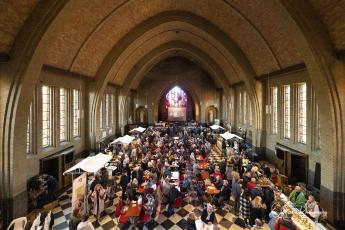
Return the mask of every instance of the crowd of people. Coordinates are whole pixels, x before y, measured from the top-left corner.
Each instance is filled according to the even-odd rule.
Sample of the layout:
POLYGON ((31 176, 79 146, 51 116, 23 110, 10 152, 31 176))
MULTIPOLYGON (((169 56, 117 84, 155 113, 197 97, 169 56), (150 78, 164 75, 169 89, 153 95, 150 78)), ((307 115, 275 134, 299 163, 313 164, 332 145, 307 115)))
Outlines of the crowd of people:
MULTIPOLYGON (((96 174, 90 188, 92 214, 100 219, 104 213, 105 204, 116 206, 115 215, 118 219, 121 229, 129 229, 135 227, 142 229, 144 225, 149 229, 153 229, 154 219, 164 211, 170 216, 187 200, 191 205, 204 207, 202 213, 194 212, 189 214, 185 229, 191 230, 198 229, 203 225, 203 229, 217 229, 217 222, 215 210, 233 206, 233 212, 238 215, 237 224, 243 227, 254 229, 261 229, 264 222, 268 223, 271 229, 298 229, 292 220, 292 212, 284 212, 284 203, 273 189, 278 171, 270 169, 266 164, 262 166, 248 160, 248 150, 244 141, 235 140, 227 141, 223 140, 221 147, 222 157, 220 162, 215 162, 210 156, 213 151, 217 151, 217 144, 218 136, 211 129, 200 126, 170 126, 150 128, 143 133, 137 133, 134 142, 128 145, 114 145, 113 150, 114 156, 120 158, 117 171, 122 172, 116 185, 116 175, 109 175, 105 168, 96 174), (122 193, 121 198, 117 204, 113 203, 117 186, 120 186, 122 193), (263 179, 269 183, 261 184, 263 179)), ((296 208, 303 209, 314 220, 318 220, 318 205, 311 194, 306 202, 305 195, 298 185, 293 192, 289 195, 289 199, 296 208)), ((79 215, 81 210, 75 209, 72 214, 70 229, 93 229, 84 216, 79 215)))

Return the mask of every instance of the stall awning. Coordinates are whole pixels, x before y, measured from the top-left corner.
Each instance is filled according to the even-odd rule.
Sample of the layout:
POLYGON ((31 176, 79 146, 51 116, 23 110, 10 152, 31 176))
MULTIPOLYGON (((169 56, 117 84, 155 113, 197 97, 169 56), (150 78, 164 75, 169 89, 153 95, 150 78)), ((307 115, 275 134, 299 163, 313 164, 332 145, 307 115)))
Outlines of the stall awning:
POLYGON ((222 134, 220 134, 220 136, 227 140, 235 138, 242 140, 240 139, 244 139, 235 134, 231 134, 231 133, 227 131, 228 132, 226 132, 222 134))
POLYGON ((224 129, 224 128, 218 125, 213 125, 209 127, 214 130, 220 129, 224 129))
POLYGON ((80 170, 85 171, 83 172, 95 173, 100 169, 105 166, 105 164, 109 162, 112 158, 113 157, 102 153, 98 153, 96 156, 88 157, 83 160, 64 172, 64 174, 70 174, 74 172, 79 169, 80 170))
POLYGON ((135 138, 131 136, 127 135, 126 135, 122 137, 120 137, 116 139, 112 142, 110 143, 113 144, 128 144, 132 142, 135 138))
POLYGON ((135 132, 140 132, 141 133, 145 131, 147 129, 142 127, 139 126, 139 127, 133 129, 129 131, 130 133, 135 132))

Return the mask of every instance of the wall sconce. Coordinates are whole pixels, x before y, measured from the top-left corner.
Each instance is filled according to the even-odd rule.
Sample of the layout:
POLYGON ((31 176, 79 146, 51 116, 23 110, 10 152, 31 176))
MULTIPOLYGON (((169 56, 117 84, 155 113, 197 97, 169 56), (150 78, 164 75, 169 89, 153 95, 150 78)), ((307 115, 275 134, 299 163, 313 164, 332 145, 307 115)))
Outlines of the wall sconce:
POLYGON ((147 107, 147 103, 145 106, 145 109, 147 109, 148 105, 147 107))

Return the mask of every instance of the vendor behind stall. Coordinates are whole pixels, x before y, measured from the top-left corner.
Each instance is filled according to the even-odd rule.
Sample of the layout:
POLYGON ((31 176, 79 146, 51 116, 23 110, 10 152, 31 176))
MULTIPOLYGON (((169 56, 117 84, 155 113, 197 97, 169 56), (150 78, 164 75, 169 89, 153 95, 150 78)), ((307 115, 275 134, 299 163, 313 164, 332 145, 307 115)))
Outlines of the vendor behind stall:
POLYGON ((290 193, 289 198, 289 199, 293 204, 296 208, 300 209, 304 208, 305 202, 306 204, 305 195, 302 190, 300 186, 296 186, 294 190, 290 193))

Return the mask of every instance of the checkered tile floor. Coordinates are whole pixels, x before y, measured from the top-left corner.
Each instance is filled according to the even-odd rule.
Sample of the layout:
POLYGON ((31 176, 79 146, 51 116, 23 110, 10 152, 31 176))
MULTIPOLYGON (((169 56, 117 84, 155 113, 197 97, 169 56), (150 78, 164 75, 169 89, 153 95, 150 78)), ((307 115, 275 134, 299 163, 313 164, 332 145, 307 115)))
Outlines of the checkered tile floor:
MULTIPOLYGON (((153 221, 153 228, 158 230, 162 229, 166 229, 175 230, 184 229, 188 215, 189 213, 193 212, 201 214, 202 208, 200 205, 190 204, 188 202, 189 198, 185 198, 182 207, 179 209, 175 209, 175 212, 172 216, 168 217, 166 211, 162 211, 158 217, 153 221)), ((59 197, 59 206, 53 210, 54 220, 54 230, 63 230, 68 229, 68 220, 70 219, 71 209, 71 188, 59 197)), ((216 217, 218 224, 219 230, 228 229, 244 229, 233 223, 237 218, 234 214, 231 204, 226 204, 224 208, 216 210, 216 217)), ((93 216, 89 219, 92 223, 96 230, 102 230, 119 229, 118 226, 117 220, 114 214, 115 206, 112 206, 106 209, 108 215, 104 216, 98 222, 93 216)), ((221 160, 221 156, 215 151, 211 153, 209 157, 213 159, 217 163, 221 160)), ((121 191, 120 187, 116 193, 115 203, 116 205, 121 195, 121 191)), ((266 223, 263 229, 269 229, 266 223)), ((148 229, 145 225, 144 230, 148 229)), ((166 210, 163 207, 162 210, 166 210)))

